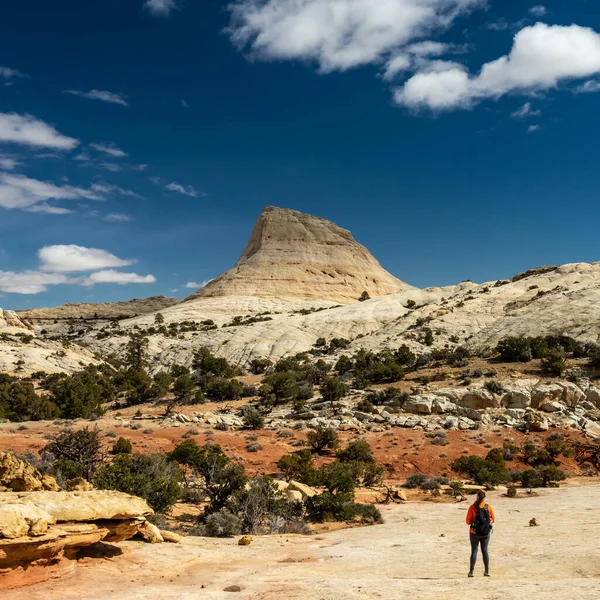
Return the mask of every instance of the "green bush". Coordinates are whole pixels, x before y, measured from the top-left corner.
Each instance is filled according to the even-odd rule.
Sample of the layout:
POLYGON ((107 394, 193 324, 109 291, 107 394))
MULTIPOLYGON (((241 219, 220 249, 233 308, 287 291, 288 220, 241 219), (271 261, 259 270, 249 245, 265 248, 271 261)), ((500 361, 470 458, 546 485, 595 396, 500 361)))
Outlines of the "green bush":
POLYGON ((337 457, 340 462, 346 462, 375 463, 375 458, 369 444, 364 440, 356 440, 351 442, 342 450, 337 453, 337 457))
POLYGON ((473 455, 460 457, 453 462, 451 466, 453 470, 470 478, 480 485, 486 485, 495 486, 510 481, 510 475, 505 466, 505 462, 500 449, 493 449, 488 454, 485 459, 473 455))
POLYGON ((562 377, 568 365, 567 366, 566 356, 564 350, 552 349, 548 350, 541 362, 541 367, 544 372, 550 375, 558 377, 562 377))
POLYGON ((528 339, 520 337, 509 337, 500 341, 497 347, 497 350, 504 362, 529 362, 533 357, 530 343, 528 339))
POLYGON ((361 302, 363 302, 369 300, 371 298, 368 292, 364 290, 358 300, 361 302))
POLYGON ((322 454, 326 449, 335 450, 339 443, 339 438, 336 430, 332 428, 325 428, 319 425, 317 428, 308 432, 307 437, 308 443, 317 454, 322 454))
POLYGON ((271 360, 264 358, 257 358, 259 359, 254 359, 250 362, 249 369, 252 374, 259 375, 266 373, 272 366, 273 364, 271 360))
POLYGON ((256 408, 250 407, 243 412, 243 419, 244 427, 251 430, 259 430, 264 428, 264 418, 262 414, 256 408))
POLYGON ((353 369, 354 365, 353 361, 346 355, 342 355, 338 360, 335 366, 335 371, 339 373, 339 374, 343 374, 353 369))
POLYGON ((42 457, 51 457, 59 463, 56 468, 65 473, 68 469, 69 475, 75 473, 74 477, 83 476, 89 481, 102 461, 102 445, 98 429, 91 429, 87 427, 76 431, 65 431, 55 436, 41 451, 42 457))
POLYGON ((321 384, 320 389, 321 394, 324 401, 333 402, 338 401, 346 395, 348 391, 348 386, 336 379, 331 377, 326 377, 321 384))
POLYGON ((309 449, 303 449, 283 456, 277 463, 277 467, 282 473, 286 481, 296 480, 303 483, 311 485, 315 479, 315 471, 313 457, 309 449))
POLYGON ((132 444, 130 440, 124 437, 120 437, 113 446, 111 450, 111 454, 115 455, 124 454, 131 454, 132 450, 132 444))
POLYGON ((144 498, 153 510, 160 513, 167 512, 180 497, 180 482, 183 478, 181 470, 174 464, 167 460, 166 456, 161 454, 147 455, 137 453, 135 454, 120 454, 116 456, 113 462, 100 468, 96 473, 93 480, 95 486, 99 489, 109 489, 116 490, 144 498))

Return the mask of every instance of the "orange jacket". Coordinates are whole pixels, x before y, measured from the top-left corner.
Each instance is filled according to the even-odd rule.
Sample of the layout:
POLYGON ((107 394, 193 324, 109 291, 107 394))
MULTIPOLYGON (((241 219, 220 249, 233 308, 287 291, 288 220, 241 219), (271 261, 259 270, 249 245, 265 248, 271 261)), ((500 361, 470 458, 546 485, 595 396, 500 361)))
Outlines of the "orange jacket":
MULTIPOLYGON (((476 514, 476 509, 474 505, 470 505, 466 518, 467 525, 472 525, 474 522, 476 514)), ((489 511, 491 520, 493 524, 495 521, 495 515, 491 505, 488 504, 487 507, 489 511)), ((487 505, 483 500, 479 506, 481 508, 487 505)), ((476 533, 474 529, 470 527, 469 531, 474 534, 476 533)))

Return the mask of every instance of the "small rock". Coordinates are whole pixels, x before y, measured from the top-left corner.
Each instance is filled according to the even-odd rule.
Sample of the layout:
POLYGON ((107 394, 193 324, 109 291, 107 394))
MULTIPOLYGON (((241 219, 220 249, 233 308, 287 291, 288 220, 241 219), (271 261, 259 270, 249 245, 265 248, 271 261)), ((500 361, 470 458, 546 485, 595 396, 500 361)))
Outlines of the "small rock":
POLYGON ((238 544, 240 546, 247 546, 251 544, 253 540, 254 539, 250 536, 244 536, 239 539, 238 544))

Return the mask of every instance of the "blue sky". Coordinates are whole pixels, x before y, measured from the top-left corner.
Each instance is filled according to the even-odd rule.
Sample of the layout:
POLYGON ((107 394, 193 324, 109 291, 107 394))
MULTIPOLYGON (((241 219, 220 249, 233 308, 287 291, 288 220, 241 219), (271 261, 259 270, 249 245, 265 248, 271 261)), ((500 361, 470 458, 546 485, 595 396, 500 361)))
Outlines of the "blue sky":
POLYGON ((522 0, 254 0, 96 0, 5 0, 0 7, 0 307, 20 308, 86 301, 114 301, 160 294, 183 297, 194 290, 185 285, 201 283, 231 267, 246 244, 255 219, 266 204, 288 207, 328 218, 351 231, 396 276, 419 287, 503 278, 542 264, 600 260, 598 245, 598 142, 600 131, 600 13, 592 0, 529 2, 522 0))

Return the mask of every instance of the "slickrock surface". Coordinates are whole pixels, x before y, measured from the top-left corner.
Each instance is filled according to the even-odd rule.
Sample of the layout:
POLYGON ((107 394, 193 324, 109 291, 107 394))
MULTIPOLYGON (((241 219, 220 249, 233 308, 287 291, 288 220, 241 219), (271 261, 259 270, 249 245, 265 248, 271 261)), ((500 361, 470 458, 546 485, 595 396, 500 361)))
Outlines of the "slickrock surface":
POLYGON ((39 308, 17 311, 18 317, 29 320, 80 319, 103 319, 126 318, 162 310, 179 303, 179 299, 156 296, 143 299, 134 299, 129 301, 92 304, 94 303, 69 303, 61 306, 50 308, 39 308))
POLYGON ((340 228, 330 221, 295 211, 270 206, 263 210, 254 228, 247 247, 234 267, 188 298, 198 298, 232 296, 250 296, 261 298, 329 300, 342 303, 356 301, 365 290, 373 297, 397 292, 411 287, 386 272, 366 248, 356 242, 349 231, 340 228))
POLYGON ((468 503, 411 502, 381 508, 387 523, 380 526, 344 530, 305 537, 289 535, 254 538, 251 546, 238 546, 237 539, 184 538, 180 545, 162 544, 159 552, 150 544, 123 543, 124 554, 108 561, 83 563, 61 578, 23 589, 3 590, 3 600, 170 600, 223 599, 232 597, 224 588, 241 587, 240 598, 307 600, 359 599, 476 600, 483 598, 558 600, 595 600, 600 592, 600 567, 597 543, 600 532, 600 521, 593 516, 600 508, 600 487, 596 484, 579 485, 574 484, 555 490, 541 490, 538 497, 507 498, 493 491, 488 499, 495 509, 497 522, 490 546, 492 578, 483 578, 481 558, 474 579, 467 579, 469 548, 467 529, 464 523, 468 503), (531 518, 537 518, 540 527, 528 527, 531 518), (585 523, 585 534, 577 527, 573 523, 585 523))
POLYGON ((2 310, 0 307, 0 333, 23 332, 27 332, 28 327, 19 317, 16 312, 8 310, 2 310))

